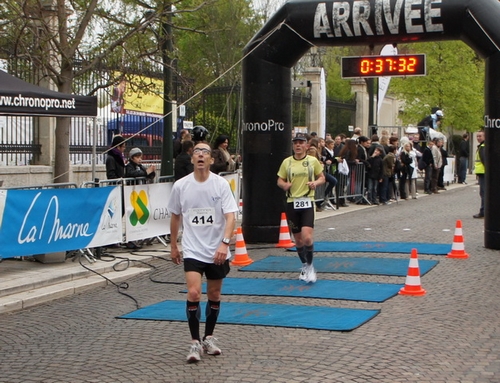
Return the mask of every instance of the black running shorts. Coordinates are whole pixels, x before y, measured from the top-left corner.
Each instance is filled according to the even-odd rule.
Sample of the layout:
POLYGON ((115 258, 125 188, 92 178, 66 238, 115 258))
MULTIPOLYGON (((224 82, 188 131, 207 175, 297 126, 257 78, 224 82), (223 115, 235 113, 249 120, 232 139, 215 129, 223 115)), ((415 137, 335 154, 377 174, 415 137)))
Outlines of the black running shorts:
POLYGON ((293 234, 300 233, 303 226, 314 228, 314 221, 315 215, 314 208, 315 204, 313 202, 311 207, 303 209, 295 209, 294 204, 291 202, 287 204, 287 216, 288 224, 293 234))
POLYGON ((184 272, 193 271, 200 273, 201 275, 205 274, 207 279, 211 280, 215 280, 224 279, 230 271, 229 261, 227 260, 221 265, 216 265, 212 263, 206 263, 195 259, 188 258, 184 260, 184 272))

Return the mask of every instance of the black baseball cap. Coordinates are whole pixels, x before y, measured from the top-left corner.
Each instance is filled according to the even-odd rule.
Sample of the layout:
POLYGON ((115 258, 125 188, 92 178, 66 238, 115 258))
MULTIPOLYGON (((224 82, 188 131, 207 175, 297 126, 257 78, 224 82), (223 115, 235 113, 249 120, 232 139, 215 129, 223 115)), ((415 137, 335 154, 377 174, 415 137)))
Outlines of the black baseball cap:
POLYGON ((292 141, 296 141, 299 140, 303 141, 307 141, 307 137, 302 133, 297 133, 292 139, 292 141))

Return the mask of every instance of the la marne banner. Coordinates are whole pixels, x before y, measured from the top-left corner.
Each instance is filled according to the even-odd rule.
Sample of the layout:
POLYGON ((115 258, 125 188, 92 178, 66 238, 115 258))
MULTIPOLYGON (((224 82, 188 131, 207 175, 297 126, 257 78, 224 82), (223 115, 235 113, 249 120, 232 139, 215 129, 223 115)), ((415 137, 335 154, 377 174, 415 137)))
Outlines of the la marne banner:
MULTIPOLYGON (((142 185, 112 186, 95 188, 4 190, 0 190, 0 260, 20 256, 27 256, 89 248, 103 247, 125 241, 132 241, 170 234, 170 214, 167 208, 173 184, 168 182, 142 185), (122 205, 125 210, 122 215, 122 205)), ((237 202, 239 199, 239 177, 237 173, 225 175, 237 202)))
POLYGON ((25 256, 97 247, 122 242, 121 187, 104 187, 102 188, 56 189, 4 190, 0 190, 0 258, 10 258, 18 256, 25 256))

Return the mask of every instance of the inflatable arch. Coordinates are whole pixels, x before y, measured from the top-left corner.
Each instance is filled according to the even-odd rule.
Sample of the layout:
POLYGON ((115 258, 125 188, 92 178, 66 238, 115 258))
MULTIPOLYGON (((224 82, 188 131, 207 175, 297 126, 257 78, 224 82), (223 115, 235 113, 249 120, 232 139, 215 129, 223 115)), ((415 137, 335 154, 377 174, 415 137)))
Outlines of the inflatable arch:
POLYGON ((277 241, 279 234, 280 215, 284 208, 284 193, 276 185, 278 168, 284 158, 290 155, 292 126, 291 111, 291 67, 313 46, 335 46, 401 43, 447 40, 462 40, 486 61, 485 88, 485 128, 487 163, 485 206, 485 244, 487 248, 500 249, 500 198, 496 197, 500 190, 500 175, 489 164, 500 163, 500 25, 500 2, 496 0, 351 0, 331 1, 289 0, 273 16, 245 47, 243 65, 243 169, 245 176, 243 180, 243 229, 248 243, 265 242, 272 243, 277 241))

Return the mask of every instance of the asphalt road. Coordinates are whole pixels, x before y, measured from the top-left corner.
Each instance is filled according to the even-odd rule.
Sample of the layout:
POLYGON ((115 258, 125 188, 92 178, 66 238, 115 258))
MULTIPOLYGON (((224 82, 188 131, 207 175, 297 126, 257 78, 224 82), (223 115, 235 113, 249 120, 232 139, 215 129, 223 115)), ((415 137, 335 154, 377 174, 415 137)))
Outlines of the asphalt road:
MULTIPOLYGON (((16 383, 97 382, 156 382, 378 382, 459 383, 500 382, 500 298, 500 252, 483 248, 484 221, 471 218, 479 207, 478 186, 470 185, 438 194, 387 206, 372 207, 316 221, 316 241, 386 241, 452 243, 457 219, 462 220, 465 246, 469 260, 449 259, 443 256, 419 255, 419 259, 437 259, 440 263, 420 280, 427 293, 424 297, 396 296, 382 303, 274 297, 223 296, 223 301, 278 303, 317 306, 367 308, 381 309, 381 313, 362 326, 350 332, 337 332, 271 327, 218 324, 215 334, 223 351, 221 356, 204 356, 196 366, 185 362, 190 338, 187 323, 151 321, 120 320, 115 317, 135 309, 134 301, 120 294, 114 286, 100 288, 21 311, 0 315, 0 382, 16 383)), ((157 282, 183 282, 182 268, 158 258, 153 263, 157 268, 152 275, 143 274, 130 280, 127 292, 144 306, 168 299, 183 299, 182 286, 157 282)), ((319 278, 404 283, 405 277, 336 274, 318 274, 319 278)), ((271 244, 247 245, 248 254, 254 260, 287 253, 271 244)), ((229 276, 249 278, 297 278, 299 273, 243 273, 233 268, 229 276)), ((409 254, 360 254, 364 256, 409 259, 409 254)), ((323 257, 361 256, 359 253, 322 253, 323 257)))

